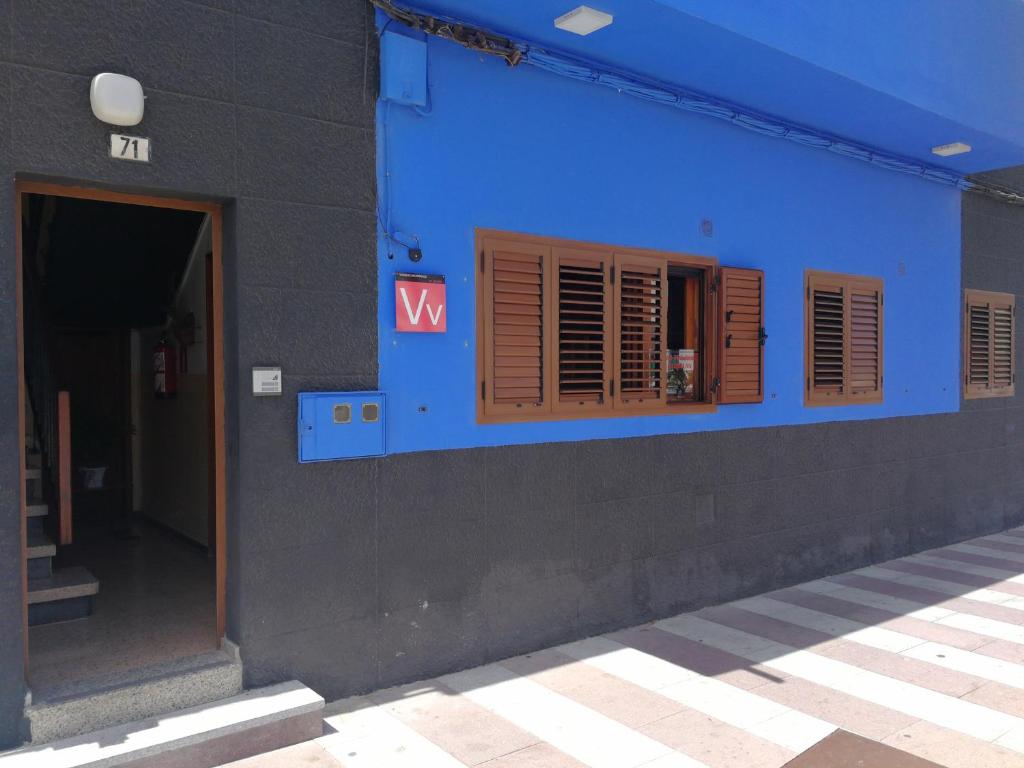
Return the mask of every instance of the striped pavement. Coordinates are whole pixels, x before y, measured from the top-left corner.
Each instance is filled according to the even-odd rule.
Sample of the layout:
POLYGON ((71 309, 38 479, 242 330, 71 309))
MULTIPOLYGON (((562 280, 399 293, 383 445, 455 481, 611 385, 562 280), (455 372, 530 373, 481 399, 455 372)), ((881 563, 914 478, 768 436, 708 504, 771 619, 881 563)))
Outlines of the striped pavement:
MULTIPOLYGON (((320 766, 438 768, 584 768, 780 768, 839 729, 950 768, 1024 768, 1024 529, 1017 529, 758 596, 545 650, 410 685, 336 702, 328 708, 329 734, 316 741, 320 766)), ((266 760, 253 757, 238 766, 271 766, 266 760)))

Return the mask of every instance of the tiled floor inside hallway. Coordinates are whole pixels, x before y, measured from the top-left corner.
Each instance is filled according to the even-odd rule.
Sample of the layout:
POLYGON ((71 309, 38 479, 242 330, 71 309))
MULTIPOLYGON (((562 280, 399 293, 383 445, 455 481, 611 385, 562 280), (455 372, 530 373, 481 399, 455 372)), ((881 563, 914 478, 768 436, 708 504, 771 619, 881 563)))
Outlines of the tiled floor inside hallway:
POLYGON ((117 540, 104 531, 86 531, 86 535, 76 534, 76 542, 63 556, 71 561, 62 565, 85 565, 100 581, 100 591, 95 600, 94 613, 86 620, 41 625, 30 628, 30 681, 35 701, 53 700, 88 687, 98 688, 161 663, 208 652, 217 648, 213 561, 198 547, 161 528, 145 524, 138 540, 117 540))
POLYGON ((1024 527, 693 613, 328 705, 327 734, 316 741, 232 764, 232 768, 276 768, 285 766, 457 768, 464 765, 494 768, 700 768, 774 768, 792 763, 794 768, 917 768, 932 765, 966 768, 1024 767, 1024 527), (853 754, 848 763, 825 752, 853 754))

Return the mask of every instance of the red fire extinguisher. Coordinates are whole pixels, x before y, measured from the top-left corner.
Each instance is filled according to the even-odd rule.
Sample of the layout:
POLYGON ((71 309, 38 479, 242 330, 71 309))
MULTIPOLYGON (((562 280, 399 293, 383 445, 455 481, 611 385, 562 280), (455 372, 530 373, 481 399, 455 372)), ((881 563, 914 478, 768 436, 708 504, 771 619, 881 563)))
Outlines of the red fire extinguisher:
POLYGON ((153 349, 154 391, 157 398, 168 399, 175 397, 177 388, 177 372, 176 353, 174 347, 168 343, 166 337, 162 337, 153 349))

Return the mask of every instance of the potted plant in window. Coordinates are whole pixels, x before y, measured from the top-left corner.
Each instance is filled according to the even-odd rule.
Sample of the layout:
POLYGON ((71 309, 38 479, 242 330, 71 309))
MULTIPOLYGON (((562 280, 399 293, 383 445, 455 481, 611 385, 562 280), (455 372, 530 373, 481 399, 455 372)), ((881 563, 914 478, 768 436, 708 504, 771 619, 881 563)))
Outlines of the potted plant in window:
POLYGON ((689 385, 690 375, 688 371, 680 367, 671 369, 668 374, 668 392, 670 395, 681 396, 687 393, 687 389, 689 385))

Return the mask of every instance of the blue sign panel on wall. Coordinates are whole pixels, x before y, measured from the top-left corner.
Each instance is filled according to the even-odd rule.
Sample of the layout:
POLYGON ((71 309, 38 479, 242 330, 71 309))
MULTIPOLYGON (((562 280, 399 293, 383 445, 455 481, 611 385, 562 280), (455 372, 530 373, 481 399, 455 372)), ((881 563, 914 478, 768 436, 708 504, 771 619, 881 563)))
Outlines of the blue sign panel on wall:
POLYGON ((386 454, 385 425, 385 395, 381 392, 317 392, 298 394, 298 459, 300 463, 382 456, 386 454))

